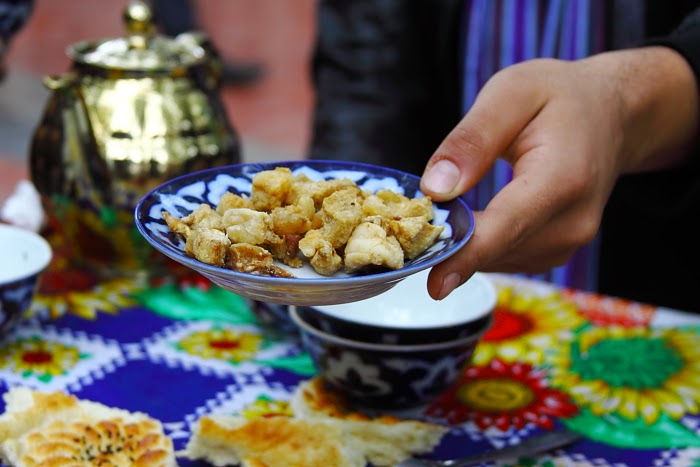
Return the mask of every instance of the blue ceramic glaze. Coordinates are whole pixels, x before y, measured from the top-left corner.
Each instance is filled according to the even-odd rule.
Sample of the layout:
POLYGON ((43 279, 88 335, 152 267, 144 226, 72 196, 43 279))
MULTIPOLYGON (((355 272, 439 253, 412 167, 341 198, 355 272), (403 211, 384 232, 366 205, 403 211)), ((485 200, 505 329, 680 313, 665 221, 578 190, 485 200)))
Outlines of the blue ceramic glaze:
POLYGON ((153 189, 140 200, 135 209, 135 223, 139 231, 154 248, 176 261, 197 271, 219 286, 250 299, 279 304, 307 306, 344 303, 361 300, 388 290, 405 277, 440 263, 458 251, 470 238, 474 229, 473 214, 463 199, 459 198, 448 202, 435 204, 435 218, 432 223, 445 226, 443 233, 435 244, 421 255, 405 263, 402 269, 355 276, 340 272, 330 277, 319 275, 307 264, 301 268, 291 268, 281 265, 296 277, 280 278, 235 271, 206 264, 188 256, 184 251, 184 239, 170 231, 161 214, 164 210, 177 217, 187 215, 202 203, 216 205, 223 194, 228 191, 238 194, 250 194, 253 176, 259 172, 287 166, 295 174, 304 174, 315 180, 349 178, 362 188, 374 192, 379 189, 391 189, 411 198, 423 196, 419 189, 420 177, 392 169, 345 161, 279 161, 265 163, 236 165, 205 170, 173 179, 153 189))

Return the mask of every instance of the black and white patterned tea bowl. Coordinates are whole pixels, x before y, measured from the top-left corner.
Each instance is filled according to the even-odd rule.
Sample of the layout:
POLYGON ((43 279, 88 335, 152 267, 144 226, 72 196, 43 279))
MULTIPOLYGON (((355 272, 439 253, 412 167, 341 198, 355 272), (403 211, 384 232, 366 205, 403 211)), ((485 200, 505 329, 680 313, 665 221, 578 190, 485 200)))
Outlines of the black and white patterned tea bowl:
POLYGON ((51 261, 52 253, 51 247, 43 237, 29 230, 5 224, 0 224, 0 337, 6 335, 23 317, 30 305, 36 291, 39 277, 51 261))
POLYGON ((454 340, 471 335, 485 326, 491 319, 497 303, 497 295, 496 288, 487 274, 477 273, 443 300, 437 301, 431 298, 427 291, 426 284, 430 269, 425 269, 405 279, 388 291, 361 301, 344 304, 309 307, 302 307, 302 316, 315 314, 315 320, 321 330, 340 337, 367 342, 390 344, 410 345, 436 343, 454 340))
POLYGON ((374 192, 380 189, 390 189, 410 198, 423 196, 419 189, 420 177, 387 168, 345 161, 278 161, 269 163, 243 164, 205 170, 173 179, 157 187, 143 197, 136 206, 135 223, 139 231, 154 248, 178 262, 200 273, 223 288, 250 299, 279 304, 305 306, 347 303, 365 299, 388 290, 406 277, 442 262, 460 249, 470 238, 474 229, 473 214, 463 199, 459 198, 445 203, 436 203, 433 224, 445 227, 435 244, 416 258, 406 261, 403 268, 363 275, 350 275, 340 272, 328 277, 318 274, 306 262, 300 269, 277 264, 295 276, 284 278, 258 275, 205 264, 187 255, 184 250, 185 240, 170 231, 162 216, 162 210, 180 218, 190 213, 202 203, 217 205, 222 195, 228 191, 238 194, 251 194, 253 176, 259 172, 287 166, 294 174, 304 174, 313 180, 350 179, 363 189, 374 192))
POLYGON ((311 357, 320 375, 333 387, 358 406, 370 409, 395 410, 405 410, 430 403, 455 382, 471 360, 474 350, 481 337, 491 325, 491 318, 484 322, 481 328, 474 329, 470 335, 449 341, 414 345, 397 345, 373 343, 339 337, 319 329, 318 314, 303 308, 290 307, 290 317, 298 327, 303 345, 311 357))

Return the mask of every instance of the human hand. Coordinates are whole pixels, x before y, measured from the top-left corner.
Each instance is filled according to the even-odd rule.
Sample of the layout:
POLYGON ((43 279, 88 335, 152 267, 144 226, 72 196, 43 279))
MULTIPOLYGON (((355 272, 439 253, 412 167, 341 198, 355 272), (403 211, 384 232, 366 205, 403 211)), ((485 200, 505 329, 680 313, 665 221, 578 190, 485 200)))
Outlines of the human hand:
POLYGON ((473 187, 500 156, 513 166, 513 179, 489 203, 483 212, 475 212, 475 233, 465 247, 452 257, 434 268, 429 277, 428 288, 432 298, 442 299, 477 271, 537 273, 565 263, 577 248, 590 242, 596 235, 605 205, 619 174, 627 172, 658 169, 679 163, 697 130, 698 96, 694 76, 686 61, 674 51, 660 46, 602 54, 574 62, 543 59, 529 61, 504 69, 487 82, 469 112, 440 145, 428 163, 421 184, 422 191, 437 201, 452 199, 473 187))

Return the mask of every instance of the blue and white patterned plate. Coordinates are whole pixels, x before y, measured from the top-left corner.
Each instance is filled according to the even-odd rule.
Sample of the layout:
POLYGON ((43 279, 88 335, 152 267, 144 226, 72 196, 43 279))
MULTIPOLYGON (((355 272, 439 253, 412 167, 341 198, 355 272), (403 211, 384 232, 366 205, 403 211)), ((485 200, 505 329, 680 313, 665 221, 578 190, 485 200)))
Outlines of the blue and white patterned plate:
POLYGON ((445 229, 436 243, 420 256, 405 263, 402 269, 357 276, 340 273, 328 277, 317 274, 306 262, 302 268, 291 268, 278 263, 292 274, 295 278, 278 278, 235 271, 206 264, 188 256, 184 251, 184 239, 170 231, 161 214, 164 210, 179 217, 189 214, 202 203, 217 205, 223 193, 231 191, 237 194, 250 194, 253 176, 259 172, 277 167, 289 167, 294 174, 304 174, 314 180, 349 178, 362 188, 372 192, 382 189, 389 189, 411 198, 423 196, 419 189, 419 177, 391 169, 346 161, 278 161, 265 163, 235 165, 205 170, 173 179, 159 186, 144 196, 135 207, 135 222, 139 231, 152 246, 172 259, 197 271, 218 285, 239 295, 255 300, 287 305, 308 306, 347 303, 372 297, 389 289, 405 277, 435 265, 457 252, 470 238, 474 229, 473 214, 463 199, 459 198, 448 202, 435 204, 434 224, 443 225, 445 229))

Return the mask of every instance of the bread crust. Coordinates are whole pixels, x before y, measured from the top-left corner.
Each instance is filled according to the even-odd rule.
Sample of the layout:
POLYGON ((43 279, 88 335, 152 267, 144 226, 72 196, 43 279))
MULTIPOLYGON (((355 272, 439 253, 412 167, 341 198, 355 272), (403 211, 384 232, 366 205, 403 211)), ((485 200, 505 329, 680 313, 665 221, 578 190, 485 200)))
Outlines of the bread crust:
POLYGON ((295 416, 309 420, 322 421, 338 425, 351 443, 362 452, 368 462, 377 467, 392 466, 414 455, 429 453, 438 445, 445 434, 449 431, 447 427, 419 420, 404 419, 392 415, 382 414, 370 416, 353 409, 339 394, 329 389, 319 376, 300 384, 291 399, 291 407, 295 416))
POLYGON ((361 467, 365 465, 364 458, 356 454, 343 445, 342 433, 339 428, 328 424, 279 416, 264 418, 246 419, 242 417, 204 417, 199 419, 186 450, 186 457, 193 459, 204 459, 216 466, 240 464, 246 467, 311 467, 320 466, 361 467))
POLYGON ((320 467, 337 466, 364 467, 368 462, 377 467, 391 466, 413 455, 430 452, 440 441, 448 429, 442 426, 417 420, 407 420, 389 415, 371 417, 353 410, 334 392, 327 389, 321 378, 317 377, 299 384, 290 400, 293 416, 280 415, 248 419, 241 416, 215 415, 202 417, 194 424, 193 433, 182 456, 195 460, 206 460, 216 466, 239 465, 246 467, 320 467))
POLYGON ((105 466, 141 466, 176 467, 172 441, 164 434, 161 423, 145 414, 111 407, 59 392, 45 393, 17 387, 11 389, 3 396, 6 404, 6 412, 0 416, 0 459, 14 467, 55 466, 69 466, 74 467, 98 465, 105 466))

